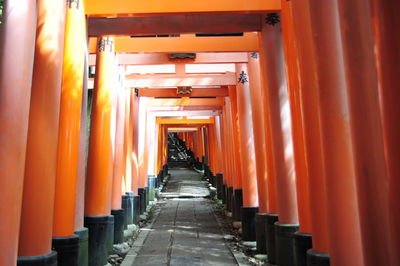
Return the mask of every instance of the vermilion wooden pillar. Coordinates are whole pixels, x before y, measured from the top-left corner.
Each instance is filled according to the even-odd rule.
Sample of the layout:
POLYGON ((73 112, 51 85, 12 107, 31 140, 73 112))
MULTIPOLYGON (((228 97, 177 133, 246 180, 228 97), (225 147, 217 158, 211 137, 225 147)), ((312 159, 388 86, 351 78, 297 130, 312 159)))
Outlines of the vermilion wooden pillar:
POLYGON ((389 228, 391 236, 390 243, 386 245, 390 250, 391 265, 396 265, 400 260, 400 255, 397 248, 400 246, 400 228, 397 226, 400 221, 400 211, 398 206, 400 191, 400 153, 400 128, 398 122, 398 118, 400 115, 400 106, 398 102, 400 95, 398 84, 400 84, 400 78, 398 70, 400 67, 400 55, 398 51, 400 44, 400 35, 396 33, 400 26, 400 22, 398 12, 400 2, 391 0, 385 1, 371 0, 371 5, 372 21, 375 45, 375 53, 378 76, 381 111, 386 161, 389 178, 387 179, 389 191, 388 190, 390 218, 390 224, 389 228))
POLYGON ((312 35, 312 40, 315 45, 315 55, 317 82, 319 93, 320 116, 324 164, 325 168, 329 240, 329 252, 332 265, 364 265, 364 261, 361 242, 359 212, 356 194, 356 185, 351 136, 351 130, 349 122, 350 116, 348 106, 348 95, 346 91, 346 85, 341 38, 339 28, 339 17, 336 0, 330 0, 322 2, 317 0, 309 0, 312 35))
POLYGON ((124 194, 129 191, 130 191, 132 185, 131 182, 131 172, 132 174, 131 165, 132 165, 130 157, 131 151, 131 141, 132 143, 131 135, 129 134, 130 112, 130 98, 131 93, 130 90, 125 90, 125 107, 124 138, 124 143, 123 158, 124 156, 123 167, 124 171, 123 176, 123 189, 122 193, 124 194))
POLYGON ((390 226, 389 216, 391 211, 388 204, 389 188, 389 178, 386 166, 385 153, 383 141, 382 123, 380 113, 378 88, 379 86, 374 51, 375 47, 371 25, 372 21, 370 3, 360 0, 349 2, 338 0, 342 41, 346 74, 347 88, 349 99, 354 158, 357 181, 357 190, 359 203, 362 240, 366 265, 394 265, 400 262, 391 257, 391 247, 386 247, 390 241, 392 233, 390 226))
POLYGON ((254 136, 254 143, 256 167, 257 184, 259 213, 256 216, 256 234, 257 248, 258 252, 265 254, 267 253, 266 248, 266 239, 265 235, 266 221, 268 209, 267 202, 267 181, 268 177, 265 139, 265 126, 266 120, 264 116, 263 107, 262 91, 263 87, 261 84, 259 54, 257 53, 251 53, 248 55, 249 59, 248 67, 249 69, 250 90, 252 113, 254 136))
POLYGON ((112 181, 113 173, 113 150, 111 126, 113 99, 113 91, 115 84, 115 70, 114 37, 98 37, 98 44, 96 56, 96 71, 92 109, 92 113, 88 165, 88 170, 86 186, 85 215, 85 226, 89 228, 89 264, 94 265, 103 265, 107 263, 107 255, 110 242, 112 247, 113 240, 107 232, 111 226, 112 231, 114 222, 113 216, 110 216, 111 210, 112 181))
POLYGON ((86 46, 86 23, 82 1, 72 2, 67 4, 63 67, 60 111, 58 141, 57 162, 56 185, 54 205, 53 236, 53 248, 58 252, 58 265, 77 265, 79 241, 78 237, 74 233, 75 204, 79 149, 80 124, 82 99, 86 46), (71 246, 75 248, 76 254, 71 255, 71 246))
POLYGON ((139 185, 139 170, 138 149, 138 143, 139 139, 138 134, 138 130, 139 123, 138 125, 139 103, 139 98, 135 94, 134 90, 131 90, 130 106, 130 132, 132 140, 131 152, 131 156, 132 166, 131 164, 132 180, 131 191, 137 196, 139 185))
POLYGON ((1 222, 0 231, 1 236, 0 245, 3 254, 0 258, 0 264, 7 265, 15 265, 17 256, 23 181, 28 124, 33 63, 35 43, 36 23, 36 1, 10 0, 4 3, 0 36, 0 121, 1 125, 0 136, 0 168, 2 175, 0 179, 0 210, 4 215, 1 222))
POLYGON ((309 180, 306 158, 306 153, 304 141, 303 116, 300 98, 300 91, 298 63, 298 53, 295 41, 296 39, 292 14, 292 1, 282 1, 282 12, 283 42, 285 57, 289 99, 290 103, 293 141, 293 149, 294 153, 298 202, 299 222, 299 232, 304 233, 311 233, 310 208, 308 184, 309 186, 309 180))
MULTIPOLYGON (((263 25, 261 36, 262 61, 264 73, 264 79, 266 83, 266 94, 270 128, 272 150, 276 175, 276 186, 278 211, 279 215, 279 223, 275 223, 276 247, 276 257, 268 255, 270 263, 276 263, 280 265, 294 265, 293 252, 294 246, 293 237, 288 237, 298 230, 298 214, 297 203, 296 180, 291 122, 291 115, 285 68, 281 28, 281 23, 271 19, 271 14, 264 19, 268 23, 263 25)), ((274 242, 269 238, 272 247, 274 242)), ((272 250, 268 253, 274 253, 272 250)))
POLYGON ((29 263, 46 264, 56 263, 56 253, 51 248, 53 213, 57 154, 58 130, 61 88, 62 61, 65 25, 65 5, 63 1, 42 0, 37 3, 38 13, 35 54, 30 107, 28 135, 26 151, 25 173, 22 206, 19 248, 18 253, 19 257, 18 264, 25 265, 29 263), (59 27, 51 27, 56 24, 59 27))
POLYGON ((239 134, 240 138, 241 154, 240 159, 242 168, 243 202, 243 207, 241 208, 241 212, 243 235, 243 239, 249 241, 255 241, 255 217, 258 210, 257 174, 254 146, 253 119, 252 116, 252 105, 250 93, 250 86, 253 86, 249 82, 248 69, 246 64, 236 64, 236 72, 238 81, 237 90, 237 98, 239 134))
POLYGON ((309 1, 299 1, 297 0, 293 2, 293 18, 296 37, 297 41, 300 84, 300 95, 303 114, 304 135, 305 139, 307 166, 309 178, 309 188, 312 240, 312 246, 313 250, 320 254, 321 257, 325 257, 325 261, 329 263, 328 251, 329 253, 326 201, 325 176, 324 169, 322 145, 320 125, 319 94, 316 84, 317 84, 316 68, 314 50, 315 43, 312 42, 311 37, 312 32, 309 11, 309 1))

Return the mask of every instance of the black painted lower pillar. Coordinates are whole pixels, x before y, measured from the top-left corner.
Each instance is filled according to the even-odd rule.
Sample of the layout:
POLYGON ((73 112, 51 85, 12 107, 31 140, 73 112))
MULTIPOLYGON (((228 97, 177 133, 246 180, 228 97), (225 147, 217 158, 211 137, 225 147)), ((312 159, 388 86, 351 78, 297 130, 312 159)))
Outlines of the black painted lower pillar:
POLYGON ((108 255, 110 255, 113 253, 114 235, 114 217, 113 215, 109 215, 108 217, 107 230, 107 247, 108 255))
POLYGON ((135 196, 134 197, 134 208, 133 223, 137 225, 139 222, 140 216, 139 218, 140 214, 140 197, 141 196, 137 195, 135 196))
MULTIPOLYGON (((146 209, 147 208, 148 205, 149 207, 150 197, 149 188, 147 185, 145 188, 145 196, 146 202, 145 200, 146 204, 146 209)), ((145 212, 146 210, 145 208, 145 212)))
POLYGON ((222 173, 217 173, 216 178, 217 197, 217 198, 222 200, 223 198, 223 177, 222 173))
POLYGON ((226 184, 223 184, 222 187, 222 200, 223 204, 227 204, 227 188, 226 184))
POLYGON ((270 213, 266 214, 266 227, 265 231, 266 239, 266 245, 268 257, 268 262, 271 264, 276 264, 276 253, 275 232, 275 228, 274 224, 278 221, 278 215, 276 214, 268 214, 270 213))
POLYGON ((242 232, 243 240, 246 241, 256 241, 256 215, 258 211, 258 207, 247 207, 243 206, 242 208, 241 206, 241 214, 242 228, 242 232))
POLYGON ((107 264, 108 253, 107 244, 107 231, 109 220, 109 215, 103 215, 99 216, 85 216, 84 221, 85 227, 89 228, 89 266, 96 266, 103 265, 107 264))
POLYGON ((78 235, 79 239, 79 246, 78 265, 81 266, 87 266, 88 264, 88 248, 89 242, 88 237, 89 239, 89 233, 88 228, 85 227, 75 230, 74 234, 78 235))
POLYGON ((52 244, 53 250, 57 251, 57 265, 60 266, 78 266, 79 250, 79 238, 78 236, 74 234, 74 235, 66 237, 53 237, 52 240, 52 244))
POLYGON ((324 253, 320 253, 312 249, 309 249, 307 252, 307 266, 329 266, 330 264, 330 258, 329 254, 324 253))
POLYGON ((267 249, 266 240, 267 242, 266 235, 266 230, 267 218, 267 214, 265 213, 257 213, 256 216, 256 236, 257 252, 261 254, 267 254, 267 249))
POLYGON ((122 208, 124 211, 124 229, 127 229, 128 221, 128 215, 129 209, 128 211, 129 205, 128 207, 129 201, 129 196, 125 195, 122 195, 122 200, 121 204, 122 208))
POLYGON ((114 239, 113 243, 115 244, 119 244, 123 242, 124 238, 124 210, 122 209, 113 209, 115 210, 111 210, 111 213, 114 217, 114 239))
POLYGON ((143 188, 138 188, 138 192, 140 199, 140 214, 143 214, 145 212, 146 208, 145 190, 144 188, 143 188))
POLYGON ((132 224, 133 224, 133 199, 134 195, 133 192, 126 192, 127 197, 128 195, 127 210, 125 211, 129 212, 127 214, 127 225, 132 224))
POLYGON ((240 213, 241 208, 243 205, 243 193, 242 189, 235 189, 234 192, 234 198, 233 215, 233 220, 236 221, 241 221, 241 211, 240 213))
POLYGON ((300 225, 296 224, 281 224, 277 221, 275 224, 276 249, 277 261, 278 266, 294 266, 294 233, 298 231, 300 225))
POLYGON ((156 181, 156 177, 153 175, 149 175, 148 178, 149 197, 149 201, 154 201, 155 199, 155 195, 156 181))
POLYGON ((307 250, 311 249, 312 247, 312 236, 313 235, 305 233, 297 232, 293 234, 294 240, 294 256, 295 266, 306 266, 307 264, 307 250))
POLYGON ((233 187, 228 187, 227 190, 227 210, 230 212, 232 212, 232 207, 233 191, 233 187))
POLYGON ((57 254, 54 250, 48 254, 36 256, 20 257, 18 257, 17 262, 17 266, 57 266, 57 254))

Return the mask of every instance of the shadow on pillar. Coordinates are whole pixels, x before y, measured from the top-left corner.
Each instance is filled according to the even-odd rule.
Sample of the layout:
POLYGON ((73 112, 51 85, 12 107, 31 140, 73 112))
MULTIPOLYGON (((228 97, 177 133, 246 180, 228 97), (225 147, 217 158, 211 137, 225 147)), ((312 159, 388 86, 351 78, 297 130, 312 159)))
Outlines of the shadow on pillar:
POLYGON ((233 203, 234 201, 233 216, 233 220, 236 221, 241 221, 241 208, 243 205, 243 194, 242 189, 235 189, 234 192, 234 198, 233 203))
POLYGON ((79 246, 78 265, 81 266, 87 266, 88 264, 88 249, 89 241, 88 243, 89 233, 88 228, 84 227, 82 228, 77 230, 76 229, 74 233, 79 236, 79 246))
POLYGON ((330 258, 329 254, 324 253, 320 253, 312 249, 309 249, 307 252, 307 266, 329 266, 330 264, 330 258))
POLYGON ((307 250, 311 249, 312 247, 312 236, 313 235, 305 233, 298 232, 294 233, 294 256, 295 264, 293 265, 300 266, 307 266, 307 250))
POLYGON ((244 242, 245 241, 256 241, 256 215, 258 212, 259 208, 257 207, 246 207, 242 206, 241 209, 242 233, 244 242))
POLYGON ((114 244, 119 244, 123 242, 124 240, 124 209, 116 209, 111 211, 112 216, 114 216, 114 244))
POLYGON ((265 231, 266 241, 266 246, 268 257, 268 263, 272 264, 276 264, 276 253, 275 232, 275 228, 274 224, 278 221, 278 215, 276 214, 266 214, 266 227, 265 231))
POLYGON ((109 221, 109 215, 103 215, 101 216, 85 216, 84 220, 84 224, 89 230, 89 265, 91 266, 106 265, 108 256, 107 241, 107 234, 108 230, 107 229, 109 221))
POLYGON ((42 265, 49 266, 57 266, 57 254, 54 250, 50 253, 45 255, 36 256, 22 257, 18 257, 17 264, 17 266, 44 266, 42 265))
POLYGON ((52 244, 53 248, 57 253, 57 265, 60 266, 78 266, 79 248, 79 238, 76 234, 71 236, 63 237, 53 237, 52 240, 52 244))
POLYGON ((276 259, 277 265, 282 266, 294 266, 294 233, 298 231, 300 225, 296 224, 280 224, 279 222, 275 222, 275 230, 276 252, 276 259))

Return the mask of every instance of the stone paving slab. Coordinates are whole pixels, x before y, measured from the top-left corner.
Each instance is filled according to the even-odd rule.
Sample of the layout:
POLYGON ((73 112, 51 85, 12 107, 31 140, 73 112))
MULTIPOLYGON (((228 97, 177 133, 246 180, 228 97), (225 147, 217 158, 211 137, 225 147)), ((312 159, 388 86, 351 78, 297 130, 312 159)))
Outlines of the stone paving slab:
POLYGON ((201 175, 192 170, 170 170, 171 176, 165 188, 164 192, 160 193, 164 201, 158 215, 149 228, 146 228, 146 233, 132 251, 126 256, 130 259, 129 264, 124 263, 123 265, 163 265, 174 266, 233 265, 237 265, 236 260, 226 245, 218 224, 214 217, 206 181, 201 181, 201 175))

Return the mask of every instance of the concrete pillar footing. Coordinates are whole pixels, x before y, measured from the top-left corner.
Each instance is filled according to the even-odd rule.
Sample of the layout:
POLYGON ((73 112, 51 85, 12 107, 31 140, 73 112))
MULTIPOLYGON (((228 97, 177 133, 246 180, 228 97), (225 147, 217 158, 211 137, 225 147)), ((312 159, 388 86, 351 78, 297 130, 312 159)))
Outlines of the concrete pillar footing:
POLYGON ((17 265, 20 266, 40 266, 44 265, 49 266, 57 266, 57 252, 53 251, 48 254, 35 256, 19 257, 18 257, 17 261, 17 265))
POLYGON ((324 253, 320 253, 312 249, 309 249, 307 252, 307 266, 329 266, 330 264, 330 258, 329 254, 324 253))

